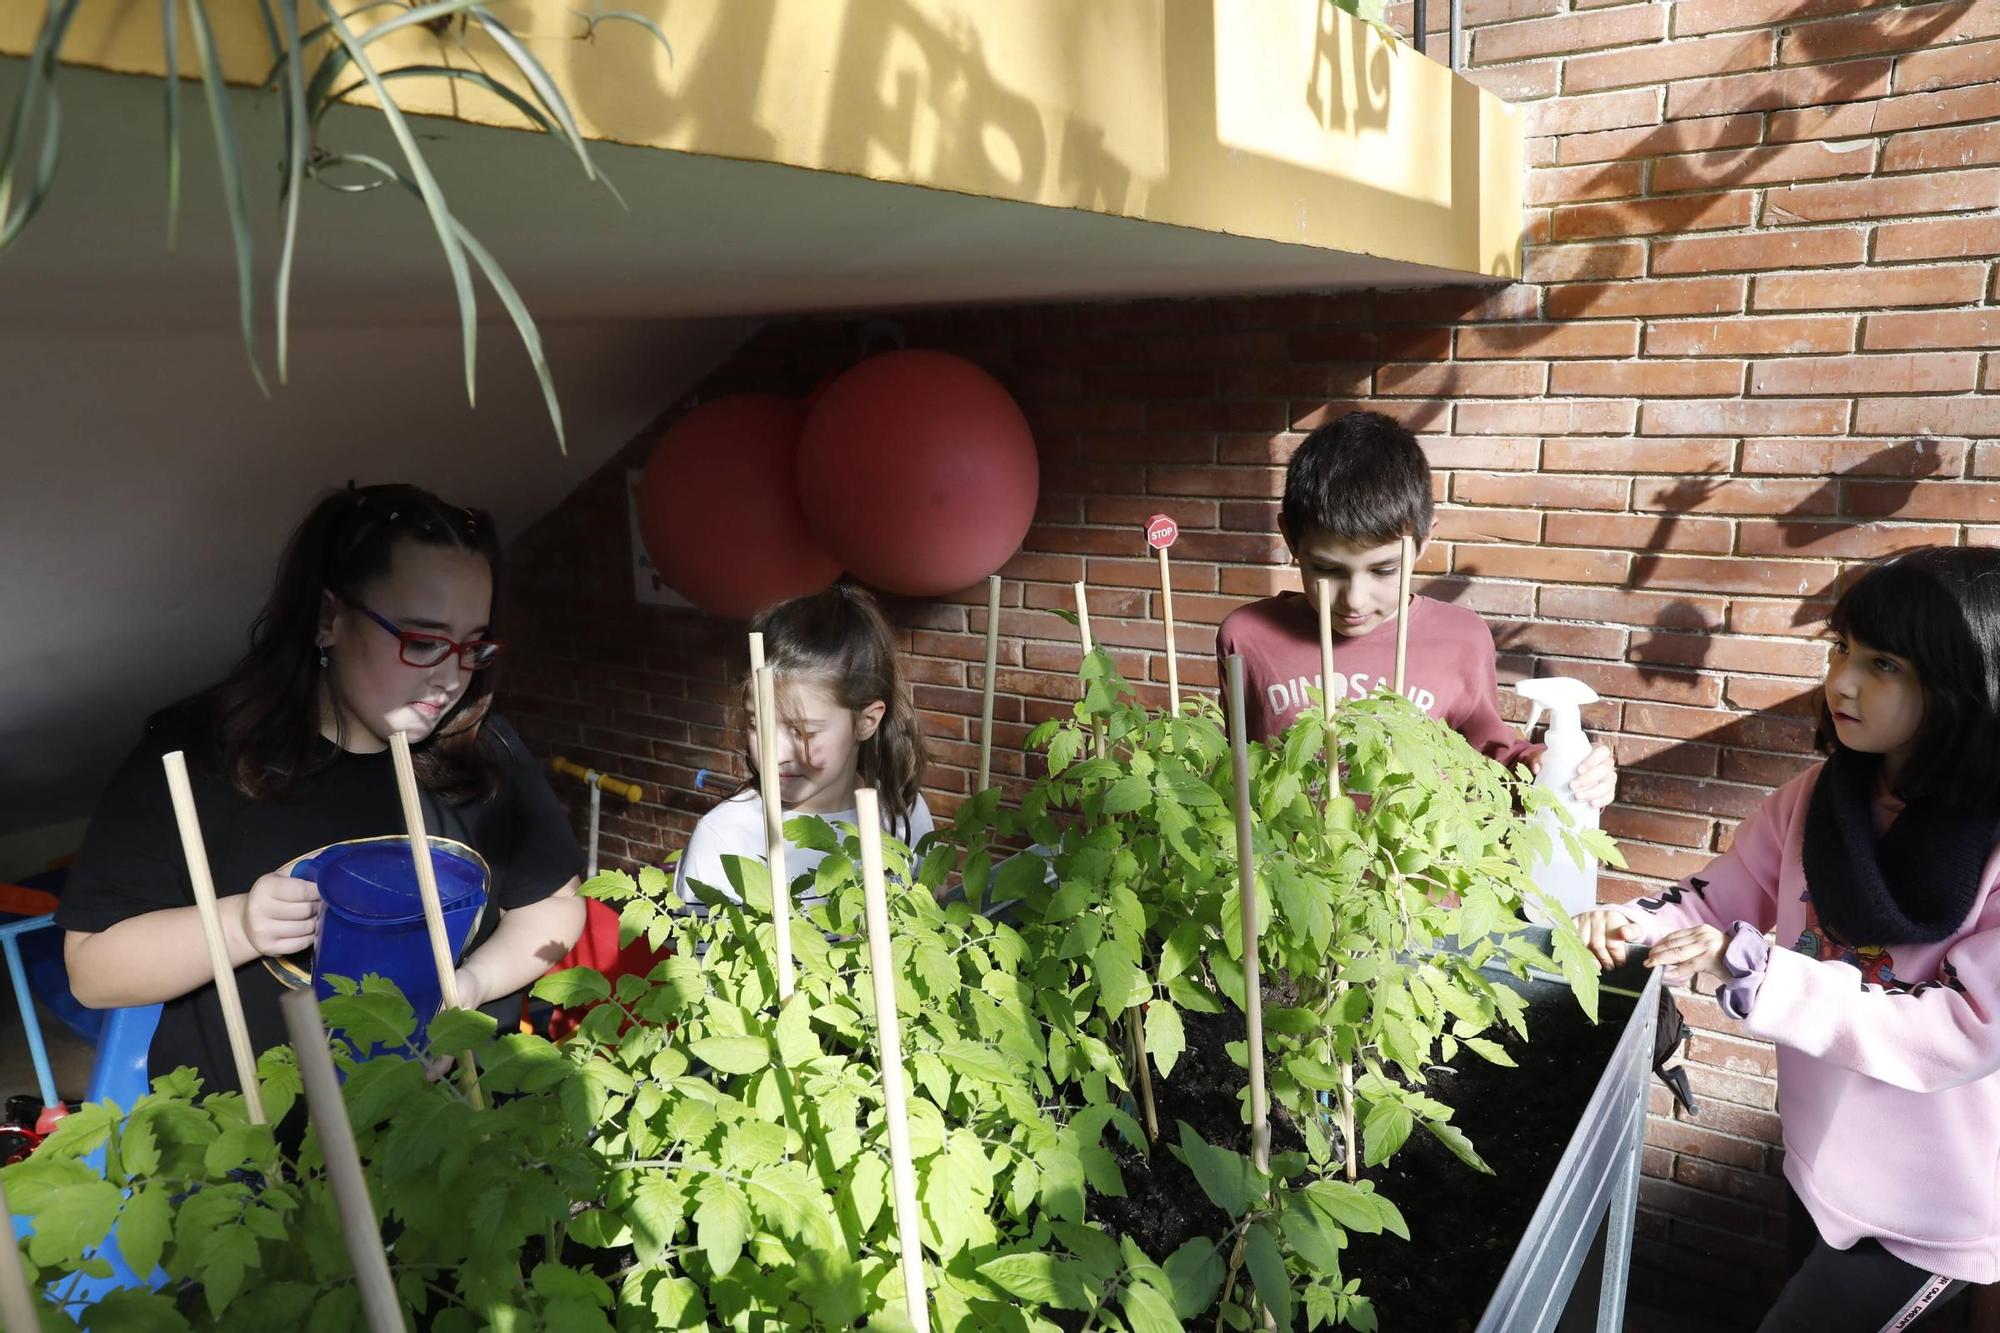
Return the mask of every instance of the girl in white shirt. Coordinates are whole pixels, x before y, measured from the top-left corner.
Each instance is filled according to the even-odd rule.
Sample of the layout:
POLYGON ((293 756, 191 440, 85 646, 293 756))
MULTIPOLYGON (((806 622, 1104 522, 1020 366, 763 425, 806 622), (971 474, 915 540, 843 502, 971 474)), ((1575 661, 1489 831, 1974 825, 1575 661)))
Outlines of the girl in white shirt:
MULTIPOLYGON (((780 730, 776 743, 780 796, 786 820, 815 814, 833 824, 856 823, 854 790, 863 785, 877 789, 885 832, 914 848, 934 827, 921 791, 926 751, 909 690, 901 672, 892 629, 872 596, 861 588, 842 584, 765 609, 750 626, 763 634, 766 662, 774 670, 780 730)), ((739 790, 707 813, 697 825, 677 869, 676 889, 694 880, 736 899, 722 858, 734 855, 762 860, 766 852, 763 806, 755 768, 758 740, 753 723, 746 734, 746 760, 753 776, 739 790)), ((826 855, 787 840, 786 874, 794 879, 815 869, 826 855)), ((797 901, 802 910, 821 900, 808 894, 797 901)))

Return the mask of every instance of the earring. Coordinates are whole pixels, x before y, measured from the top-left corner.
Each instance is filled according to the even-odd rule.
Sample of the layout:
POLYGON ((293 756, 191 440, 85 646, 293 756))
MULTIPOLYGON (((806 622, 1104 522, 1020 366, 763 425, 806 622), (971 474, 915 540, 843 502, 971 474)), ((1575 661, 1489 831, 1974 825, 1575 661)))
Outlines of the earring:
POLYGON ((329 658, 326 650, 323 646, 318 653, 318 667, 323 670, 328 666, 329 658))

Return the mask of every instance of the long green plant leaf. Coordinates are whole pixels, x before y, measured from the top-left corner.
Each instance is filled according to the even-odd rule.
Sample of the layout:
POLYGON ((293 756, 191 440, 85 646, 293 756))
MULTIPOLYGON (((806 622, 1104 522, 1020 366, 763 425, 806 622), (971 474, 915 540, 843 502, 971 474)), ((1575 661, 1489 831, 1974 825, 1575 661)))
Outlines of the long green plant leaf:
POLYGON ((180 0, 161 0, 165 75, 163 80, 165 152, 167 183, 167 248, 171 252, 177 248, 177 229, 181 176, 180 136, 179 14, 180 0))
POLYGON ((365 47, 382 38, 409 27, 426 24, 461 13, 475 6, 479 0, 436 0, 407 9, 397 6, 398 14, 356 34, 348 26, 348 21, 366 10, 381 7, 372 4, 340 16, 332 7, 334 0, 319 0, 322 10, 329 15, 329 21, 315 32, 345 36, 321 59, 307 88, 307 101, 315 106, 327 98, 336 80, 365 47))
POLYGON ((594 181, 598 178, 597 170, 567 102, 540 62, 489 8, 481 4, 472 7, 471 15, 514 64, 562 130, 588 177, 594 181))
MULTIPOLYGON (((452 217, 451 222, 460 243, 479 266, 513 321, 538 378, 559 446, 566 455, 566 439, 560 405, 536 324, 522 299, 496 260, 461 223, 452 217)), ((343 165, 356 165, 377 173, 386 182, 393 182, 421 199, 421 191, 413 182, 386 163, 367 155, 349 153, 331 156, 321 165, 321 169, 343 165)))
POLYGON ((285 178, 282 201, 283 215, 280 260, 275 280, 274 307, 278 375, 281 383, 287 382, 289 343, 289 302, 292 270, 295 257, 299 217, 310 139, 305 100, 297 0, 278 0, 285 62, 285 109, 286 145, 283 159, 285 178))
POLYGON ((255 334, 255 292, 254 243, 243 177, 241 152, 228 107, 228 91, 208 19, 205 0, 189 0, 190 29, 201 65, 204 93, 211 121, 234 244, 238 283, 240 325, 250 368, 259 389, 268 397, 269 389, 259 362, 255 334))
POLYGON ((468 403, 476 406, 477 307, 465 253, 443 194, 428 166, 404 115, 392 98, 364 48, 333 6, 333 0, 323 0, 333 31, 360 73, 366 77, 380 104, 382 113, 402 151, 411 177, 419 191, 445 252, 459 304, 468 403))
POLYGON ((56 57, 82 0, 49 0, 48 12, 27 63, 24 81, 16 103, 4 146, 0 146, 0 253, 9 248, 49 195, 60 155, 60 111, 53 84, 56 57), (34 180, 19 209, 11 211, 15 179, 21 164, 29 128, 39 108, 44 123, 34 180))

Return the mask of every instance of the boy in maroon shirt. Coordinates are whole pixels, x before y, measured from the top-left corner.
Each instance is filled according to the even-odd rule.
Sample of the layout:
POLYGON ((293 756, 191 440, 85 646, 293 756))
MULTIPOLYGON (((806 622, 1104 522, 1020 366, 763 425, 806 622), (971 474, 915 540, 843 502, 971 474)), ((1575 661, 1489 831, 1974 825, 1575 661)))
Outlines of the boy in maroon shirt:
MULTIPOLYGON (((1379 412, 1351 412, 1315 430, 1299 445, 1288 466, 1280 516, 1280 528, 1302 577, 1302 589, 1253 602, 1232 612, 1218 629, 1218 653, 1243 655, 1250 739, 1267 740, 1282 733, 1310 703, 1306 690, 1321 688, 1316 584, 1331 584, 1335 701, 1360 698, 1394 678, 1402 537, 1410 536, 1421 554, 1435 526, 1429 465, 1414 435, 1379 412)), ((1444 720, 1481 752, 1511 768, 1520 762, 1537 772, 1544 748, 1520 737, 1499 715, 1496 652, 1491 632, 1476 612, 1416 595, 1409 604, 1405 694, 1427 713, 1444 720)), ((1610 750, 1598 744, 1575 773, 1570 790, 1577 800, 1602 808, 1615 794, 1616 774, 1610 750)))

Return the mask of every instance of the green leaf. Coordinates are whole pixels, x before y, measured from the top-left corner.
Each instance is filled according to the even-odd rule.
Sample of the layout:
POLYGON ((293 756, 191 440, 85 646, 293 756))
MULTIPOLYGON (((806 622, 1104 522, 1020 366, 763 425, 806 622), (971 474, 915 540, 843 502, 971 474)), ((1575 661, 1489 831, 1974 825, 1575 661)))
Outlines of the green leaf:
POLYGON ((1022 1253, 1002 1256, 980 1265, 976 1271, 1009 1294, 1023 1300, 1070 1310, 1088 1310, 1091 1304, 1082 1264, 1043 1253, 1022 1253))
POLYGON ((1173 1303, 1176 1314, 1183 1319, 1193 1319, 1212 1309, 1225 1276, 1224 1263, 1213 1241, 1197 1237, 1186 1242, 1164 1263, 1163 1268, 1173 1288, 1173 1303))
POLYGON ((61 1265, 74 1269, 85 1253, 103 1241, 120 1211, 121 1195, 116 1187, 101 1179, 71 1183, 53 1194, 34 1215, 34 1230, 29 1239, 28 1254, 35 1264, 45 1269, 61 1265))
POLYGON ((431 1050, 441 1053, 455 1053, 478 1048, 494 1035, 498 1024, 494 1017, 477 1009, 443 1009, 433 1018, 427 1027, 426 1040, 431 1050))
POLYGON ((1292 1292, 1282 1253, 1275 1235, 1265 1222, 1251 1224, 1245 1236, 1245 1263, 1250 1272, 1259 1299, 1276 1320, 1279 1329, 1291 1328, 1292 1292))
POLYGON ((751 1233, 752 1219, 748 1203, 736 1186, 719 1178, 711 1177, 704 1181, 701 1191, 702 1202, 694 1217, 700 1247, 715 1275, 719 1277, 727 1274, 734 1266, 751 1233))
POLYGON ((242 156, 230 117, 228 89, 204 3, 192 3, 190 29, 202 71, 203 87, 212 127, 236 259, 239 318, 246 356, 259 391, 269 394, 257 353, 255 330, 255 278, 252 231, 243 177, 242 156))
POLYGON ((1464 1044, 1490 1063, 1508 1068, 1517 1067, 1517 1063, 1504 1047, 1489 1039, 1476 1037, 1463 1038, 1464 1044))
POLYGON ((1163 1078, 1170 1075, 1185 1047, 1185 1038, 1182 1018, 1177 1008, 1168 1001, 1154 1000, 1147 1006, 1145 1016, 1145 1046, 1147 1053, 1153 1057, 1163 1078))
POLYGON ((531 992, 534 997, 562 1007, 578 1007, 608 999, 612 993, 610 984, 603 974, 591 968, 579 966, 551 973, 536 982, 531 992))
POLYGON ((1370 1166, 1379 1165, 1389 1160, 1405 1143, 1414 1127, 1414 1118, 1407 1108, 1392 1102, 1381 1102, 1371 1107, 1364 1120, 1363 1131, 1365 1149, 1364 1164, 1370 1166))
POLYGON ((1231 1218, 1240 1217, 1265 1194, 1265 1184, 1250 1159, 1232 1151, 1207 1144, 1185 1121, 1179 1123, 1179 1155, 1193 1172, 1208 1198, 1231 1218))
POLYGON ((1133 1282, 1124 1289, 1122 1301, 1132 1333, 1184 1333, 1184 1326, 1177 1314, 1174 1303, 1153 1287, 1141 1282, 1133 1282))
POLYGON ((1464 1132, 1447 1122, 1427 1119, 1422 1124, 1465 1163, 1484 1174, 1494 1174, 1493 1170, 1478 1154, 1464 1132))
POLYGON ((1129 774, 1115 781, 1106 791, 1103 800, 1103 813, 1107 816, 1129 813, 1143 809, 1152 800, 1152 786, 1146 779, 1133 774, 1129 774))
POLYGON ((688 1043, 688 1049, 695 1058, 724 1073, 746 1075, 758 1072, 769 1064, 771 1054, 769 1042, 761 1036, 713 1036, 694 1040, 688 1043))
POLYGON ((1562 974, 1571 987, 1579 1004, 1593 1023, 1598 1020, 1599 968, 1596 960, 1571 924, 1564 922, 1552 931, 1553 952, 1562 974))
POLYGON ((937 1053, 954 1074, 967 1075, 991 1084, 1015 1084, 1021 1081, 1023 1070, 994 1048, 974 1042, 961 1040, 946 1043, 937 1053))
POLYGON ((1106 939, 1097 946, 1092 955, 1092 967, 1100 992, 1100 1005, 1107 1013, 1119 1013, 1146 998, 1150 991, 1145 975, 1139 969, 1129 949, 1116 939, 1106 939))

